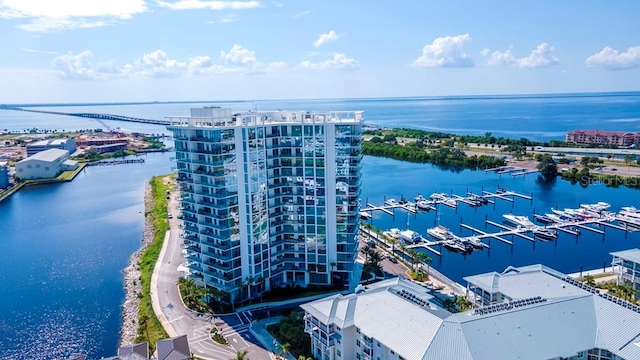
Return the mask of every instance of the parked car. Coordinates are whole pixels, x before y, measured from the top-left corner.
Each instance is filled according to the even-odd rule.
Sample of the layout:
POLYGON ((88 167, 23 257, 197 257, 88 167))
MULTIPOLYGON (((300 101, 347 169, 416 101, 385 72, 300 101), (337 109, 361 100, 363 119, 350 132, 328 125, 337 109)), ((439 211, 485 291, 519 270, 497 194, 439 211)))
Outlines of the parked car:
POLYGON ((398 263, 397 259, 393 256, 391 256, 387 259, 392 263, 396 264, 398 263))
POLYGON ((167 219, 172 219, 173 218, 173 214, 172 213, 168 213, 167 217, 169 218, 167 219))

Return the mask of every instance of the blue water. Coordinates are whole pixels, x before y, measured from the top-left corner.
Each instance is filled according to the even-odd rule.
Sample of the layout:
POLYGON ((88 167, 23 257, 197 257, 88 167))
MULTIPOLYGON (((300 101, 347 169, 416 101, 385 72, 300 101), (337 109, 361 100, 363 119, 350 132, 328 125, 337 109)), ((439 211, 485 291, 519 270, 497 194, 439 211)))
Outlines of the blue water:
MULTIPOLYGON (((479 135, 489 131, 495 136, 517 138, 526 137, 533 140, 546 141, 554 139, 562 140, 567 131, 581 129, 640 131, 640 92, 621 93, 511 96, 448 97, 424 97, 369 99, 291 100, 219 102, 211 102, 210 105, 229 107, 240 112, 256 108, 260 110, 284 109, 293 110, 364 110, 367 123, 388 127, 408 127, 428 130, 479 135)), ((102 127, 94 120, 0 110, 0 129, 21 130, 34 127, 41 129, 81 129, 102 127)), ((145 118, 162 119, 167 116, 185 115, 189 113, 189 104, 148 104, 144 105, 125 105, 39 107, 34 109, 41 109, 66 112, 92 112, 116 114, 145 118)), ((163 132, 163 128, 124 122, 110 122, 111 126, 131 131, 163 132)), ((198 108, 205 104, 193 104, 198 108)))
POLYGON ((121 322, 121 305, 124 298, 122 269, 128 265, 128 257, 139 247, 143 229, 143 193, 145 181, 154 174, 170 173, 169 153, 147 156, 145 164, 135 164, 86 168, 72 183, 27 187, 0 203, 0 262, 3 268, 0 272, 0 359, 54 359, 65 358, 75 353, 86 353, 92 359, 115 354, 121 322))
MULTIPOLYGON (((50 359, 63 358, 79 352, 87 353, 91 359, 114 355, 119 337, 121 305, 124 297, 122 272, 131 253, 139 247, 143 223, 143 190, 145 181, 152 176, 171 172, 170 154, 148 155, 144 164, 89 168, 70 183, 25 188, 0 204, 0 262, 4 268, 0 275, 0 359, 50 359)), ((383 126, 399 126, 473 134, 492 132, 494 136, 523 137, 538 140, 562 139, 566 131, 578 128, 633 131, 640 131, 640 93, 600 95, 456 98, 355 99, 235 102, 210 104, 231 107, 239 111, 252 109, 365 110, 367 123, 383 126)), ((440 170, 429 165, 411 164, 382 158, 364 157, 362 200, 381 205, 384 198, 452 191, 461 195, 468 191, 493 190, 499 185, 534 197, 533 202, 518 198, 514 204, 498 201, 496 205, 475 209, 462 205, 456 210, 442 208, 440 222, 462 236, 470 233, 459 229, 459 220, 483 230, 485 217, 500 222, 504 212, 531 215, 532 211, 547 212, 551 206, 575 207, 582 202, 608 201, 615 209, 627 205, 640 206, 639 192, 623 188, 612 189, 601 186, 582 187, 561 181, 543 186, 537 183, 534 176, 518 177, 467 171, 458 173, 440 170)), ((557 242, 533 243, 515 237, 513 247, 493 240, 490 249, 464 256, 444 251, 441 258, 432 255, 433 265, 455 280, 474 273, 504 269, 508 265, 542 263, 567 272, 600 267, 610 261, 609 252, 638 246, 639 234, 630 234, 627 239, 620 231, 608 229, 605 237, 584 231, 578 240, 563 234, 557 242)), ((88 119, 0 110, 0 130, 48 129, 61 131, 103 127, 100 123, 88 119)), ((188 114, 190 104, 149 104, 49 107, 55 111, 98 112, 161 119, 166 116, 188 114)), ((434 212, 412 216, 397 210, 395 217, 376 212, 372 224, 384 229, 409 227, 424 234, 437 220, 434 212)), ((127 131, 167 133, 162 126, 111 121, 109 126, 127 131)))

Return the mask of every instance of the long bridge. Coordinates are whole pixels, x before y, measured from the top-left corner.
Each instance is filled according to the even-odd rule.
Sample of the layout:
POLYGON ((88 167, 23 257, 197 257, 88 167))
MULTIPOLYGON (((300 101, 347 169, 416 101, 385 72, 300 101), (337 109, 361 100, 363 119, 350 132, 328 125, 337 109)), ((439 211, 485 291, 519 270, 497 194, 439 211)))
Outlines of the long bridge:
POLYGON ((122 121, 142 123, 161 125, 169 125, 172 123, 168 120, 146 119, 142 118, 119 115, 112 114, 92 113, 85 112, 81 113, 71 113, 54 111, 42 110, 38 110, 28 109, 17 107, 6 107, 5 110, 11 110, 31 112, 48 114, 70 116, 87 118, 99 120, 107 120, 122 121))

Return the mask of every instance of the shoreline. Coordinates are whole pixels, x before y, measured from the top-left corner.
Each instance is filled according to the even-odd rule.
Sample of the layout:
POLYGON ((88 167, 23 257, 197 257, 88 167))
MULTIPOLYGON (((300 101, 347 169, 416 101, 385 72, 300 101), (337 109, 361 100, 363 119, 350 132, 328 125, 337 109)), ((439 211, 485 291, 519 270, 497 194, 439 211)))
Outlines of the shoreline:
POLYGON ((123 269, 125 297, 122 306, 122 323, 120 333, 119 347, 134 343, 138 335, 140 300, 139 294, 142 292, 141 275, 138 263, 144 250, 153 242, 153 230, 151 224, 146 215, 151 208, 153 201, 151 186, 148 180, 145 184, 144 199, 144 203, 145 219, 140 248, 133 253, 129 259, 129 265, 123 269))

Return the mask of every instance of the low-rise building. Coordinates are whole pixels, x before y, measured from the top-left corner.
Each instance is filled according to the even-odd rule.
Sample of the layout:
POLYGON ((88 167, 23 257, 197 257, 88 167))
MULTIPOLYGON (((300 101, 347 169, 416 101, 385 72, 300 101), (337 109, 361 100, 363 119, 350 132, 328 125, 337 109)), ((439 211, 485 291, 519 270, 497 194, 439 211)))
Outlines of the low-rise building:
POLYGON ((305 315, 305 331, 310 334, 313 354, 317 360, 361 360, 496 359, 611 360, 640 359, 640 341, 638 335, 640 320, 640 307, 580 283, 561 273, 541 265, 510 267, 501 273, 490 273, 467 277, 470 298, 486 305, 461 313, 449 313, 421 286, 402 279, 387 280, 358 289, 352 294, 331 296, 302 305, 305 315))
POLYGON ((39 152, 32 156, 20 161, 15 165, 16 171, 16 176, 23 180, 27 180, 53 178, 57 176, 63 171, 74 170, 78 167, 78 163, 72 160, 68 160, 69 154, 68 150, 52 149, 39 152))
POLYGON ((52 139, 37 141, 33 143, 26 145, 27 156, 31 156, 36 154, 36 153, 50 149, 56 149, 67 150, 72 155, 75 151, 76 147, 76 143, 74 138, 64 138, 62 139, 52 139))
POLYGON ((618 276, 617 283, 631 286, 635 291, 635 298, 640 300, 640 250, 639 248, 610 253, 613 256, 612 265, 613 272, 618 276))
MULTIPOLYGON (((193 358, 191 352, 187 336, 183 335, 172 338, 159 340, 156 344, 157 352, 157 357, 152 356, 149 352, 149 347, 147 342, 122 346, 118 349, 117 356, 103 358, 103 360, 183 360, 189 360, 193 358)), ((69 358, 68 360, 85 360, 84 354, 69 358)))
POLYGON ((108 144, 104 145, 92 146, 91 149, 97 153, 100 154, 118 151, 122 150, 126 150, 128 147, 128 143, 124 142, 125 143, 120 143, 108 144))
POLYGON ((627 147, 637 143, 640 139, 640 133, 635 134, 631 132, 617 132, 611 131, 589 130, 575 130, 567 133, 566 138, 566 142, 580 144, 614 145, 627 147))

